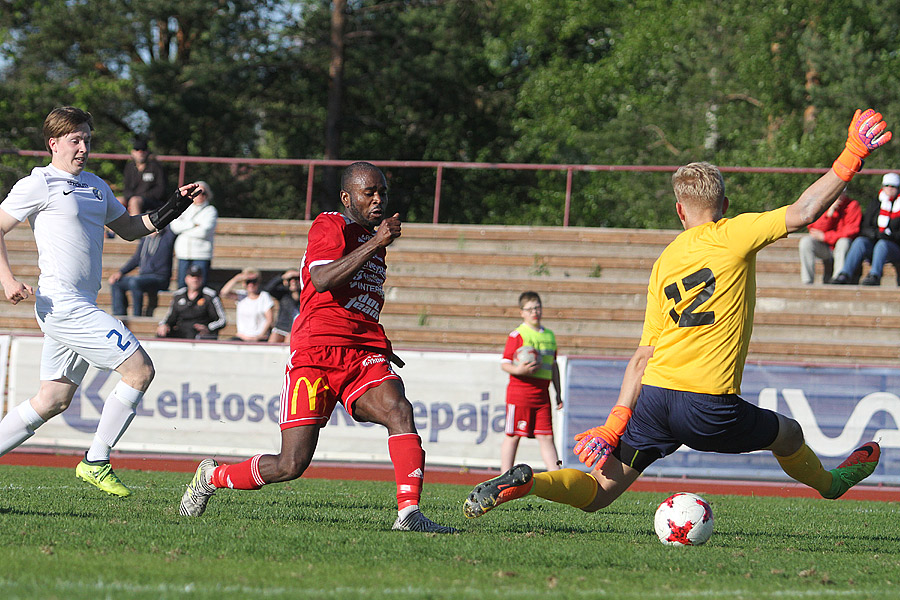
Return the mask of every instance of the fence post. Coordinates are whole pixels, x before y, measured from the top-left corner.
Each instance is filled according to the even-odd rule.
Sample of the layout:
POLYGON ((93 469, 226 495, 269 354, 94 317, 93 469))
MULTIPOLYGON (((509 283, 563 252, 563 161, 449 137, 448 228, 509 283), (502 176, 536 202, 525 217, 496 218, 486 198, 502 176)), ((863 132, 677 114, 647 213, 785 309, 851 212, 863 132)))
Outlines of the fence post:
POLYGON ((442 179, 443 165, 438 165, 437 169, 433 212, 433 224, 438 224, 439 216, 440 203, 442 179))
POLYGON ((569 222, 571 203, 572 186, 573 176, 573 168, 567 168, 566 186, 565 201, 564 212, 563 227, 569 227, 569 222))
POLYGON ((312 194, 314 178, 314 164, 308 164, 308 173, 306 197, 305 216, 306 221, 311 219, 311 212, 312 194))

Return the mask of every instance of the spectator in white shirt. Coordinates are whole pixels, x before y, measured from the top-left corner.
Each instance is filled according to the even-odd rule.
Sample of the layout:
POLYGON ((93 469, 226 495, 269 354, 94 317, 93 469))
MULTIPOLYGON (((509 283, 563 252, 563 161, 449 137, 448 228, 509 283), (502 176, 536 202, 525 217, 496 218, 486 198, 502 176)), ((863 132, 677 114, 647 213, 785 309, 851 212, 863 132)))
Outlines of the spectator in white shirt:
POLYGON ((213 240, 218 214, 216 208, 210 204, 213 198, 213 193, 208 183, 204 181, 196 181, 202 191, 184 213, 170 224, 170 229, 177 235, 174 247, 174 255, 178 259, 177 282, 178 289, 185 286, 185 275, 191 266, 197 266, 203 271, 202 280, 207 281, 210 266, 213 253, 213 240))
POLYGON ((274 299, 266 291, 261 291, 260 274, 259 270, 252 268, 246 268, 226 282, 219 295, 223 298, 229 298, 236 301, 236 320, 237 334, 233 339, 251 342, 263 342, 267 340, 274 321, 274 299), (244 283, 244 289, 234 289, 238 283, 244 283))

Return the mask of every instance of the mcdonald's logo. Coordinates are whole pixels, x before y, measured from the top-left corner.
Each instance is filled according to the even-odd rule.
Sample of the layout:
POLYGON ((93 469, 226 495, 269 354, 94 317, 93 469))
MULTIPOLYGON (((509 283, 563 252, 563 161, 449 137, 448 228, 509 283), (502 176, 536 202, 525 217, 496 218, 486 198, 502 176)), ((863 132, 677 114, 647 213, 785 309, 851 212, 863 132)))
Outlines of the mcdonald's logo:
MULTIPOLYGON (((309 379, 305 377, 300 377, 297 381, 292 392, 291 398, 290 413, 295 415, 297 411, 297 400, 301 383, 305 383, 306 389, 308 394, 309 406, 309 410, 311 411, 315 410, 315 404, 319 386, 323 381, 321 377, 316 379, 314 383, 310 383, 309 379)), ((329 386, 323 384, 322 391, 328 390, 329 386)))

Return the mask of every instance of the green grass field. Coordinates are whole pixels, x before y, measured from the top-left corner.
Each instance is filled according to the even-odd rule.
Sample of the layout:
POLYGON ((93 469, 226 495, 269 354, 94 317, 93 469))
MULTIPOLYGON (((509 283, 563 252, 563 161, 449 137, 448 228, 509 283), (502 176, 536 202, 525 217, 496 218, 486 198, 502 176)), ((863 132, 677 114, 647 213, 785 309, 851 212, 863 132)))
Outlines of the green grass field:
POLYGON ((253 492, 219 491, 201 519, 180 518, 177 507, 189 474, 121 470, 120 475, 136 492, 130 499, 111 498, 75 479, 73 469, 0 466, 0 598, 44 599, 271 598, 605 598, 628 599, 669 598, 900 598, 900 504, 892 502, 824 501, 762 497, 707 496, 715 513, 716 531, 705 547, 679 548, 661 546, 652 530, 653 513, 666 494, 628 493, 608 510, 590 516, 574 509, 531 498, 502 506, 480 519, 467 521, 460 510, 468 486, 427 485, 422 507, 433 520, 463 529, 461 535, 441 536, 394 532, 394 484, 381 482, 302 480, 253 492))

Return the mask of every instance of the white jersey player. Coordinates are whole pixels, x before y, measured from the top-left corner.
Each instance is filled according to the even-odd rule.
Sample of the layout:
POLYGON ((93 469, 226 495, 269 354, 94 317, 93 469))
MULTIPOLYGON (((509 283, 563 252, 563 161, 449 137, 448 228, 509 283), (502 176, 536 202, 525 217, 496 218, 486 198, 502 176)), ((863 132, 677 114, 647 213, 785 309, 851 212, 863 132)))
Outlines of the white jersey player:
POLYGON ((66 410, 89 365, 119 372, 121 379, 105 402, 93 443, 76 469, 76 476, 110 494, 123 497, 132 494, 110 467, 110 452, 133 419, 136 408, 154 376, 153 363, 131 331, 122 322, 99 309, 96 302, 101 283, 102 253, 106 226, 125 239, 134 240, 164 227, 190 204, 196 183, 181 187, 164 206, 148 214, 129 216, 102 178, 83 170, 89 156, 93 126, 91 114, 74 107, 55 108, 44 121, 43 136, 52 160, 48 166, 35 168, 30 175, 18 181, 0 205, 0 279, 6 299, 14 305, 34 294, 36 316, 44 337, 40 371, 40 385, 37 394, 14 408, 0 422, 0 456, 20 445, 50 418, 66 410), (4 235, 26 219, 32 227, 38 251, 39 277, 37 290, 15 278, 8 257, 4 235))

